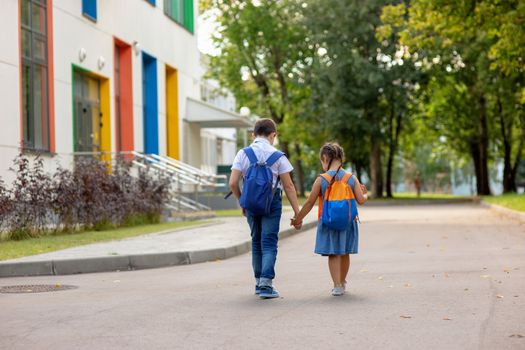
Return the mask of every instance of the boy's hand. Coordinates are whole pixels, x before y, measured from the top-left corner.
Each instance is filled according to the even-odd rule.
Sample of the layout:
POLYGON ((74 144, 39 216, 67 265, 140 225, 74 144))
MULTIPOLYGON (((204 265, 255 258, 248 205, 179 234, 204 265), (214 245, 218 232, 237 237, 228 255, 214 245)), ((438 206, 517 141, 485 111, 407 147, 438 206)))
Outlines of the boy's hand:
POLYGON ((294 226, 295 229, 299 230, 302 226, 302 219, 301 221, 297 221, 297 219, 293 218, 291 218, 291 224, 289 225, 294 226))
POLYGON ((245 218, 246 216, 246 209, 245 208, 241 208, 242 212, 242 214, 245 218))

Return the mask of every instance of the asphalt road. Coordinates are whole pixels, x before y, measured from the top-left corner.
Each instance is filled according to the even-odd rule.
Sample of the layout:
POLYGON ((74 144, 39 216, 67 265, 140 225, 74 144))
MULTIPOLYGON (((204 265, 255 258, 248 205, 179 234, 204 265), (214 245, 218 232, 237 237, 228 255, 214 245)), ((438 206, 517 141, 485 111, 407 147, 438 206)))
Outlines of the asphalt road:
POLYGON ((360 253, 352 258, 348 294, 342 297, 330 296, 331 283, 325 258, 313 255, 314 229, 281 241, 278 259, 276 285, 283 297, 275 300, 261 300, 254 296, 249 254, 223 261, 151 270, 65 276, 0 279, 0 285, 58 283, 79 286, 74 290, 35 294, 0 294, 0 349, 339 349, 525 349, 525 225, 501 217, 487 209, 474 205, 449 205, 364 208, 361 213, 360 253))

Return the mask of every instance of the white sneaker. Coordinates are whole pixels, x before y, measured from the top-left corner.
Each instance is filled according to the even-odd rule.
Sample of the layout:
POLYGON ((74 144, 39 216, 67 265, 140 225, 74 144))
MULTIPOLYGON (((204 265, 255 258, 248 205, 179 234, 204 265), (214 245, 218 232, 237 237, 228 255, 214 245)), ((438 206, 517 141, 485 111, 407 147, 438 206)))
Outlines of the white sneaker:
POLYGON ((342 287, 337 287, 333 288, 331 292, 332 296, 341 296, 343 295, 345 291, 344 292, 344 287, 340 286, 342 287))

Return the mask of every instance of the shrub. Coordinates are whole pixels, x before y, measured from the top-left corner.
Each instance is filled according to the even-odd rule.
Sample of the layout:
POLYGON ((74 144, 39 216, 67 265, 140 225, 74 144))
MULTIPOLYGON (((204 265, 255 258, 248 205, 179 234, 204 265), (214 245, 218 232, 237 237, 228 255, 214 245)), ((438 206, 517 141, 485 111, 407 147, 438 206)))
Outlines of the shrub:
POLYGON ((105 163, 92 157, 80 157, 75 159, 73 171, 59 167, 51 177, 44 172, 43 161, 38 156, 34 161, 32 166, 27 158, 21 155, 14 160, 16 179, 9 191, 0 178, 0 232, 6 232, 8 237, 16 240, 34 237, 53 232, 60 233, 68 233, 83 229, 91 229, 100 230, 112 227, 125 226, 159 222, 164 207, 170 196, 170 179, 148 169, 140 169, 137 176, 132 176, 131 165, 123 159, 111 168, 105 163))
POLYGON ((10 194, 8 190, 5 185, 4 181, 0 178, 0 239, 2 234, 7 228, 7 223, 9 219, 9 216, 11 212, 11 207, 12 203, 10 198, 10 194))
POLYGON ((39 157, 35 158, 32 168, 28 159, 22 156, 18 156, 14 161, 16 177, 11 192, 11 200, 9 220, 9 238, 17 240, 38 236, 48 230, 52 212, 50 210, 51 204, 53 200, 52 181, 50 177, 44 172, 43 165, 43 160, 39 157))

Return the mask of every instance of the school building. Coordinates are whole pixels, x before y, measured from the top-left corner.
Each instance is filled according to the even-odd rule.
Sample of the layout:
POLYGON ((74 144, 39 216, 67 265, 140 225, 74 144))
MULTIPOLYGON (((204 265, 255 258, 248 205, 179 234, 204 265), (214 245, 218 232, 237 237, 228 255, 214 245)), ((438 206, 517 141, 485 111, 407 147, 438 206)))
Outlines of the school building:
POLYGON ((56 167, 57 161, 66 166, 76 152, 110 153, 135 151, 170 157, 206 171, 215 172, 218 165, 231 163, 236 147, 236 130, 251 127, 251 123, 236 112, 235 100, 229 95, 214 95, 210 83, 202 80, 201 55, 197 47, 196 27, 199 1, 189 0, 0 0, 0 31, 2 35, 0 50, 0 177, 8 181, 13 178, 8 169, 19 152, 40 154, 50 168, 56 167))

